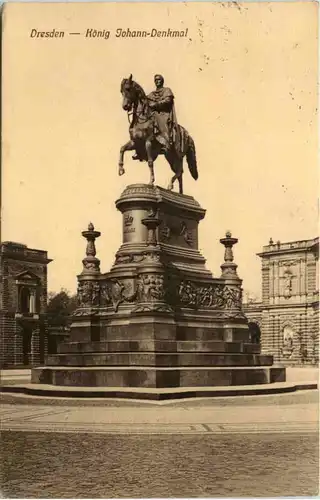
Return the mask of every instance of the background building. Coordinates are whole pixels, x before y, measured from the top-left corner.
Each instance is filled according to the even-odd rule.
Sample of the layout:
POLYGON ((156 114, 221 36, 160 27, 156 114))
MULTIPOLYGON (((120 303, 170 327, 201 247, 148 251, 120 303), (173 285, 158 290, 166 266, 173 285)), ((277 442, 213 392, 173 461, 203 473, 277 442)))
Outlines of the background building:
POLYGON ((5 242, 0 245, 0 339, 1 343, 0 356, 1 367, 28 365, 35 365, 43 362, 47 349, 47 323, 46 319, 47 297, 47 265, 52 260, 47 258, 47 251, 31 249, 25 245, 13 242, 5 242))
POLYGON ((270 241, 258 255, 262 260, 262 302, 249 303, 244 306, 245 313, 248 318, 253 341, 260 338, 263 352, 273 354, 275 361, 291 364, 302 363, 317 363, 319 359, 319 260, 319 238, 283 243, 270 241))

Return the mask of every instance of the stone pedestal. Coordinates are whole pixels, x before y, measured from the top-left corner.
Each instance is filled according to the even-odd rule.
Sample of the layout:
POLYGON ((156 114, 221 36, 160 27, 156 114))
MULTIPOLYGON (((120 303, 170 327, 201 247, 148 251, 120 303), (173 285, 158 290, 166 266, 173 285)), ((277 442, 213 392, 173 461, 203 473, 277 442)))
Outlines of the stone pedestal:
POLYGON ((233 259, 232 246, 238 241, 228 233, 220 242, 226 247, 221 278, 214 278, 198 248, 198 226, 206 211, 190 196, 177 194, 158 187, 137 184, 128 186, 116 202, 116 207, 122 213, 123 239, 110 272, 104 274, 100 272, 100 261, 96 258, 94 239, 100 235, 91 225, 82 235, 88 240, 87 255, 83 261, 84 268, 78 279, 78 293, 79 307, 74 313, 69 342, 59 345, 59 354, 49 356, 46 367, 32 370, 32 382, 63 386, 130 387, 152 388, 214 386, 261 384, 285 380, 285 369, 272 367, 272 356, 261 355, 258 345, 250 344, 247 321, 242 311, 241 284, 233 259))

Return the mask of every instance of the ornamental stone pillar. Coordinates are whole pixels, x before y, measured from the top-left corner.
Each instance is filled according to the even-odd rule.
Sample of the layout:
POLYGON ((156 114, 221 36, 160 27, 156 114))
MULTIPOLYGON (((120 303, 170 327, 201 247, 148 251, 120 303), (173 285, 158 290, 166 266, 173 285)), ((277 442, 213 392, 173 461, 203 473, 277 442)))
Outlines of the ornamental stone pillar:
POLYGON ((100 330, 95 317, 100 305, 100 280, 101 276, 100 267, 100 261, 96 256, 95 240, 102 234, 94 229, 94 225, 90 222, 87 230, 82 232, 82 236, 87 240, 86 251, 86 255, 82 261, 83 265, 83 269, 81 273, 77 278, 78 282, 77 294, 78 306, 73 315, 70 338, 71 341, 99 340, 100 336, 100 330))
POLYGON ((166 290, 167 286, 166 279, 166 275, 164 266, 161 262, 161 254, 157 239, 157 230, 161 222, 156 211, 152 210, 147 217, 143 218, 141 222, 146 227, 147 231, 146 245, 147 245, 146 259, 143 266, 140 267, 139 273, 137 279, 137 290, 136 305, 132 311, 133 313, 150 311, 157 312, 165 312, 172 313, 173 311, 170 305, 166 303, 166 290))
POLYGON ((99 279, 101 274, 100 271, 100 261, 96 256, 96 251, 95 242, 96 238, 100 237, 101 233, 95 229, 92 223, 89 222, 88 229, 82 232, 82 236, 87 239, 86 256, 82 261, 83 265, 83 269, 81 273, 78 277, 78 302, 79 308, 83 310, 83 313, 87 312, 89 314, 91 309, 100 305, 100 288, 99 279))

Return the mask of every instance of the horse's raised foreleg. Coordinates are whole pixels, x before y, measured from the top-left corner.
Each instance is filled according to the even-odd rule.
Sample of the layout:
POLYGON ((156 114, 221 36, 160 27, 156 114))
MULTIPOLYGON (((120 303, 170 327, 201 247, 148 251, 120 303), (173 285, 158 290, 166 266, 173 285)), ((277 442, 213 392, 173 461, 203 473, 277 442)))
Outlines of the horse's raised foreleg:
POLYGON ((147 140, 145 144, 145 146, 147 154, 148 164, 150 171, 150 179, 149 184, 152 185, 153 185, 155 180, 154 171, 154 164, 153 157, 152 144, 151 140, 147 140))
POLYGON ((120 148, 120 153, 119 162, 118 166, 119 168, 118 172, 120 176, 124 174, 125 173, 125 169, 123 168, 124 162, 124 154, 126 151, 130 151, 135 149, 135 146, 133 141, 131 140, 124 145, 120 148))

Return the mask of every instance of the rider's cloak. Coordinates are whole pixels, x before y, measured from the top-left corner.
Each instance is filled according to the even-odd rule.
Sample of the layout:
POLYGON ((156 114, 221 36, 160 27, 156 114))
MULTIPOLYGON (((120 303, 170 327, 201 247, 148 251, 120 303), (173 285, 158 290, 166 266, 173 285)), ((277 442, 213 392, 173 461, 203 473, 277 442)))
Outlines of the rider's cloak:
POLYGON ((167 151, 173 144, 178 145, 179 140, 178 136, 179 132, 175 109, 174 102, 174 95, 170 88, 166 87, 163 87, 152 92, 148 95, 148 99, 154 103, 155 103, 154 113, 156 126, 156 139, 164 146, 167 151))

